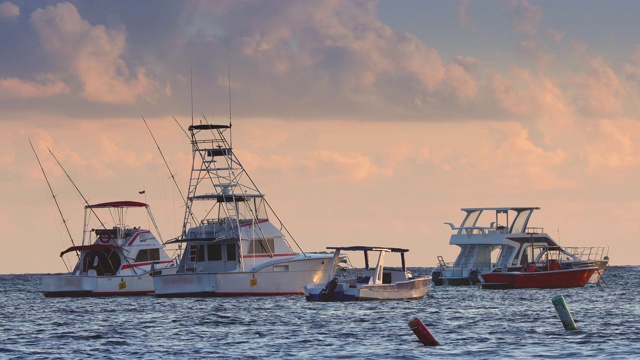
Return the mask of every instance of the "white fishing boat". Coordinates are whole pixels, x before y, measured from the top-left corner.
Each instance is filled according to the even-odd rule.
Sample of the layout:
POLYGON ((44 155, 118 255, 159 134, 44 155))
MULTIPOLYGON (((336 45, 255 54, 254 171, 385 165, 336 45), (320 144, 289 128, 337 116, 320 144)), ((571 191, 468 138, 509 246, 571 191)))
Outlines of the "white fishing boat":
POLYGON ((68 248, 60 253, 61 257, 70 252, 76 252, 78 256, 77 264, 69 274, 59 274, 42 277, 42 292, 47 297, 111 296, 118 295, 146 295, 154 292, 152 276, 177 270, 177 261, 169 257, 163 246, 149 229, 127 226, 125 217, 128 210, 144 208, 157 233, 159 232, 149 206, 145 203, 132 201, 116 201, 85 206, 84 227, 82 244, 68 248), (108 210, 115 223, 110 228, 99 218, 96 211, 108 210), (100 227, 96 229, 89 229, 93 216, 99 221, 100 227))
POLYGON ((404 254, 410 250, 405 249, 385 247, 357 246, 347 247, 327 247, 327 249, 334 250, 332 271, 320 282, 306 284, 304 288, 305 296, 308 301, 352 301, 375 300, 401 300, 416 299, 424 297, 430 289, 431 281, 431 276, 427 275, 421 276, 414 276, 406 267, 404 254), (365 269, 359 270, 355 277, 339 279, 335 274, 344 251, 353 251, 364 252, 365 269), (398 253, 401 258, 401 265, 400 269, 385 268, 384 262, 386 253, 398 253), (371 252, 378 254, 377 263, 372 267, 369 262, 369 256, 371 252))
MULTIPOLYGON (((544 232, 544 228, 528 226, 531 216, 540 207, 485 207, 481 208, 461 208, 465 215, 460 227, 447 223, 454 232, 450 239, 450 245, 460 246, 460 251, 454 263, 447 263, 442 256, 438 256, 438 263, 431 273, 435 285, 469 285, 481 283, 480 274, 498 270, 506 272, 517 271, 531 262, 540 262, 547 256, 544 249, 556 249, 560 245, 544 232), (532 255, 531 247, 543 249, 532 255)), ((598 282, 609 261, 607 247, 562 247, 558 259, 563 267, 576 267, 595 265, 597 270, 590 279, 589 284, 598 282)))
POLYGON ((159 297, 190 297, 303 294, 304 284, 324 280, 331 269, 331 254, 312 254, 304 252, 277 216, 235 155, 230 142, 231 126, 202 124, 189 126, 193 155, 191 175, 181 236, 169 243, 184 244, 185 248, 176 273, 154 277, 155 295, 159 297), (293 242, 300 252, 296 253, 289 242, 293 242))

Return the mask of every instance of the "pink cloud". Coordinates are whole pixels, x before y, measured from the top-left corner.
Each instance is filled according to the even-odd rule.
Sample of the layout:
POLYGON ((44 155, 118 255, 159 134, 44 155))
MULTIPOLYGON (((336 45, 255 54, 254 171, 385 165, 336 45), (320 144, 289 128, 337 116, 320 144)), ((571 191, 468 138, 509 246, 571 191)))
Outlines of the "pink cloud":
POLYGON ((160 90, 157 82, 147 76, 146 69, 142 67, 136 68, 132 73, 122 57, 126 43, 126 36, 125 29, 108 29, 101 25, 93 25, 82 18, 75 7, 68 3, 61 3, 42 9, 37 9, 32 15, 31 20, 40 37, 42 46, 57 62, 60 71, 70 71, 71 75, 81 84, 81 95, 91 101, 105 103, 133 103, 138 98, 153 99, 160 90))
POLYGON ((608 174, 613 170, 622 170, 640 165, 640 161, 639 150, 635 141, 640 135, 637 129, 637 120, 616 121, 606 120, 603 119, 598 121, 591 133, 590 141, 586 142, 584 147, 583 154, 587 161, 589 172, 600 172, 608 174))
POLYGON ((551 78, 541 75, 534 75, 529 70, 518 68, 514 68, 506 75, 495 73, 491 78, 491 82, 495 96, 501 106, 515 114, 529 116, 550 116, 558 118, 565 118, 570 116, 573 112, 571 103, 566 97, 563 92, 554 82, 551 78))
POLYGON ((577 79, 579 96, 579 104, 589 113, 595 116, 608 116, 620 114, 623 108, 626 92, 624 86, 612 68, 600 57, 596 57, 587 60, 586 65, 586 72, 577 79))
POLYGON ((22 80, 17 78, 10 78, 0 79, 0 98, 5 99, 17 99, 42 98, 69 93, 69 89, 67 85, 53 76, 46 75, 37 76, 40 80, 39 82, 22 80))
POLYGON ((0 17, 3 18, 13 19, 17 18, 20 14, 20 8, 11 2, 4 2, 0 4, 0 17))

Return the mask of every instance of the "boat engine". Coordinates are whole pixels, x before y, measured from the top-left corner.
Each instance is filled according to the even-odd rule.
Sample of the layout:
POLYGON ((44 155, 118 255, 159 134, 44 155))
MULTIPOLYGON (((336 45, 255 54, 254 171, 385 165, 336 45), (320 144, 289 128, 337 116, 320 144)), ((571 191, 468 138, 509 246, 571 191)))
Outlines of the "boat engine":
POLYGON ((337 277, 335 277, 327 283, 325 287, 320 293, 321 297, 323 301, 328 301, 333 300, 335 291, 337 287, 339 281, 337 277))

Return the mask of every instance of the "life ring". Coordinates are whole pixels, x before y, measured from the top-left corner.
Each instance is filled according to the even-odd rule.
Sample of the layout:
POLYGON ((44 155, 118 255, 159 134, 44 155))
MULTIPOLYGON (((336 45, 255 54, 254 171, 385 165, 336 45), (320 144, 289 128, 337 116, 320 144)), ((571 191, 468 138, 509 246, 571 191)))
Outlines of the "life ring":
POLYGON ((106 234, 103 233, 99 235, 99 241, 104 244, 106 244, 110 242, 112 238, 110 233, 106 233, 106 234))

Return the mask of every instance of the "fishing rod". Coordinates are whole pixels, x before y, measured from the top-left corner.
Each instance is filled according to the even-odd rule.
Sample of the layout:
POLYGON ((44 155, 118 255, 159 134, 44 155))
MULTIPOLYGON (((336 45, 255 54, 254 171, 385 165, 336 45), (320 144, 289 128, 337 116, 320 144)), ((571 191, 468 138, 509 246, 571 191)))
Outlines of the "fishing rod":
MULTIPOLYGON (((47 148, 49 152, 54 159, 65 174, 83 200, 86 206, 90 209, 92 213, 98 221, 103 229, 107 230, 106 226, 97 214, 92 206, 90 205, 88 201, 77 186, 65 169, 57 158, 51 150, 51 149, 47 148)), ((131 265, 131 263, 121 247, 116 248, 119 250, 122 256, 127 263, 127 264, 131 265)), ((132 267, 133 271, 137 274, 137 271, 135 267, 132 267)), ((84 231, 87 229, 86 228, 82 230, 84 231)), ((85 233, 83 231, 83 236, 85 233)), ((84 235, 82 239, 84 240, 84 235)))
MULTIPOLYGON (((29 143, 33 151, 42 172, 51 194, 56 206, 65 228, 73 246, 76 246, 70 231, 68 227, 67 221, 64 217, 58 202, 56 194, 54 193, 47 176, 42 165, 33 145, 29 138, 29 143)), ((70 273, 71 270, 63 257, 63 262, 65 266, 70 273)), ((77 252, 76 255, 80 258, 79 254, 77 252)))
POLYGON ((59 166, 65 174, 78 193, 82 198, 86 206, 89 206, 93 214, 100 223, 102 227, 102 228, 106 230, 106 226, 98 216, 95 212, 95 211, 90 205, 88 201, 79 189, 75 183, 65 169, 57 158, 51 150, 51 149, 47 148, 52 157, 53 157, 59 166))

